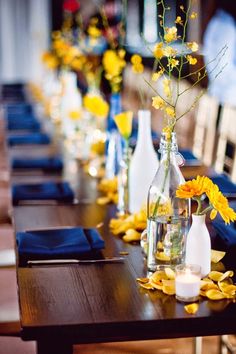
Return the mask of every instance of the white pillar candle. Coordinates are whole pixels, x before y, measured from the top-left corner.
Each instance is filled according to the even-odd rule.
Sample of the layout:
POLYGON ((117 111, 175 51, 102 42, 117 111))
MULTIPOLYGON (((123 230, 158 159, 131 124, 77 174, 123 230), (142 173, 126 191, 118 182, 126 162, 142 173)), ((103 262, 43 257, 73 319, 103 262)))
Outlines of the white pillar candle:
POLYGON ((200 290, 200 269, 196 269, 194 265, 182 265, 177 267, 176 268, 176 277, 175 281, 176 291, 176 298, 181 301, 185 301, 187 302, 194 301, 198 298, 200 290), (177 268, 180 267, 180 269, 177 268))

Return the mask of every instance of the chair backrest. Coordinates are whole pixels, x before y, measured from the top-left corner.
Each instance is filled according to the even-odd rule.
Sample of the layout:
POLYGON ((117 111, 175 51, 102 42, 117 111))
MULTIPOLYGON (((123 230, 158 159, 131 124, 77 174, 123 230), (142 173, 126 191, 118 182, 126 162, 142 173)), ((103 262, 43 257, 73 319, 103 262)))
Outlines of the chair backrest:
POLYGON ((196 97, 199 95, 200 91, 199 87, 194 87, 186 80, 181 80, 178 84, 179 88, 178 90, 180 94, 177 105, 176 110, 176 118, 182 116, 180 120, 177 123, 175 127, 178 139, 178 144, 180 148, 188 148, 186 149, 192 148, 193 138, 193 133, 195 122, 196 108, 194 102, 196 97))
POLYGON ((219 105, 216 99, 212 97, 205 93, 201 98, 198 104, 198 109, 195 118, 195 125, 193 143, 193 152, 196 157, 202 160, 203 163, 208 166, 212 165, 214 157, 214 152, 216 144, 216 132, 217 120, 219 109, 219 105))
POLYGON ((224 172, 228 174, 233 182, 236 182, 236 108, 225 105, 222 109, 220 117, 219 130, 219 136, 216 154, 215 168, 216 172, 220 173, 224 172))

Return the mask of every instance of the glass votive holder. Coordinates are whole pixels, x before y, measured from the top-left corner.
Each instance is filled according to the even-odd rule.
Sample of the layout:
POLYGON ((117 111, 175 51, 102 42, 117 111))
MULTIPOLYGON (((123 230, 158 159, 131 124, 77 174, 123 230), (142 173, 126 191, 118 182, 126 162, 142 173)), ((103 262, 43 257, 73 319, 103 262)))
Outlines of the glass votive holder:
POLYGON ((180 264, 175 267, 176 273, 175 283, 176 293, 176 299, 183 302, 192 302, 198 300, 200 291, 201 272, 201 268, 199 265, 191 264, 180 264))

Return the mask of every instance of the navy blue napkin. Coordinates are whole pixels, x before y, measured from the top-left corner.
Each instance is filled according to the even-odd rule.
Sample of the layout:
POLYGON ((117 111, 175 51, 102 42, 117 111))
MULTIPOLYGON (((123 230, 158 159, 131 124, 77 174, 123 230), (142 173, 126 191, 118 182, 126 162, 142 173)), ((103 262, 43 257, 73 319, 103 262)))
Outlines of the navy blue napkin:
POLYGON ((20 201, 29 200, 54 200, 62 202, 72 202, 74 198, 74 194, 68 182, 43 182, 45 183, 31 184, 20 184, 12 186, 12 199, 13 205, 17 205, 20 201))
POLYGON ((7 125, 7 129, 10 130, 22 130, 39 131, 41 128, 41 126, 39 122, 35 119, 8 119, 7 125))
POLYGON ((7 115, 12 114, 18 115, 30 113, 33 111, 32 105, 28 103, 22 102, 21 103, 13 104, 8 104, 4 106, 5 110, 5 111, 7 115))
POLYGON ((60 172, 63 168, 63 162, 61 158, 59 157, 43 157, 39 158, 33 158, 35 159, 29 158, 14 158, 12 161, 12 169, 40 169, 46 172, 60 172))
POLYGON ((51 142, 50 138, 47 134, 43 133, 32 133, 24 135, 19 135, 9 136, 7 140, 8 145, 11 146, 17 145, 40 144, 48 144, 51 142))
POLYGON ((229 195, 235 193, 236 193, 236 184, 233 183, 227 176, 222 174, 223 175, 218 175, 214 176, 211 178, 213 182, 213 183, 217 184, 220 190, 223 194, 227 194, 229 195))
POLYGON ((193 154, 191 150, 187 149, 180 149, 179 151, 182 155, 186 161, 189 160, 198 160, 196 156, 193 154))
POLYGON ((55 229, 27 231, 28 232, 18 232, 16 235, 20 265, 26 265, 28 260, 51 259, 77 259, 96 256, 95 255, 105 247, 105 243, 96 229, 91 228, 73 227, 74 228, 55 229))
POLYGON ((234 223, 228 224, 226 225, 223 220, 221 222, 218 218, 217 220, 212 221, 212 224, 217 233, 218 236, 221 240, 221 244, 225 247, 222 248, 226 249, 233 246, 236 246, 236 230, 235 225, 234 223))

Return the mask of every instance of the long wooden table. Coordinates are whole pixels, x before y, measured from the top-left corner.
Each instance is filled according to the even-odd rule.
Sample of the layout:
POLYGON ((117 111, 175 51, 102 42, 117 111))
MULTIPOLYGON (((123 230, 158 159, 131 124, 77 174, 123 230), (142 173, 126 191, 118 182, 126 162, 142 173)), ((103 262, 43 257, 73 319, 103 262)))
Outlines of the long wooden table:
MULTIPOLYGON (((97 192, 97 181, 81 173, 78 162, 65 158, 65 169, 61 176, 25 172, 12 174, 10 183, 25 183, 42 182, 48 180, 69 180, 75 192, 78 204, 74 205, 38 205, 18 206, 14 208, 13 219, 16 232, 32 229, 46 229, 50 227, 83 226, 95 227, 102 223, 99 230, 106 244, 103 256, 118 256, 120 251, 128 251, 124 263, 95 264, 22 267, 17 267, 17 275, 21 325, 21 337, 25 340, 37 340, 38 354, 70 354, 74 343, 85 343, 167 338, 211 335, 235 332, 234 320, 236 313, 236 305, 225 301, 214 303, 207 301, 202 301, 197 315, 188 315, 184 310, 184 305, 176 301, 174 296, 165 295, 157 291, 149 291, 139 288, 135 278, 147 275, 144 256, 139 245, 126 244, 118 237, 113 236, 110 232, 108 226, 110 218, 115 215, 116 209, 114 205, 100 206, 95 203, 97 192)), ((46 147, 35 147, 31 149, 22 147, 9 149, 9 156, 48 156, 59 151, 46 147)), ((183 167, 184 176, 188 178, 201 174, 210 175, 212 170, 203 166, 183 167)))
POLYGON ((19 206, 14 208, 14 222, 16 232, 28 229, 46 229, 50 227, 75 226, 80 225, 94 227, 103 222, 99 230, 105 241, 106 245, 104 256, 118 256, 120 251, 128 251, 124 263, 48 266, 18 267, 17 272, 20 310, 22 331, 21 335, 24 340, 36 340, 38 344, 38 354, 72 353, 72 345, 76 343, 88 343, 166 338, 201 336, 235 333, 236 304, 225 300, 214 302, 204 300, 200 301, 199 311, 194 315, 187 314, 184 309, 184 304, 177 301, 174 296, 169 296, 156 291, 150 291, 140 288, 135 279, 146 275, 145 261, 140 246, 127 244, 110 233, 108 225, 109 219, 115 212, 115 206, 100 206, 93 204, 37 206, 19 206))

